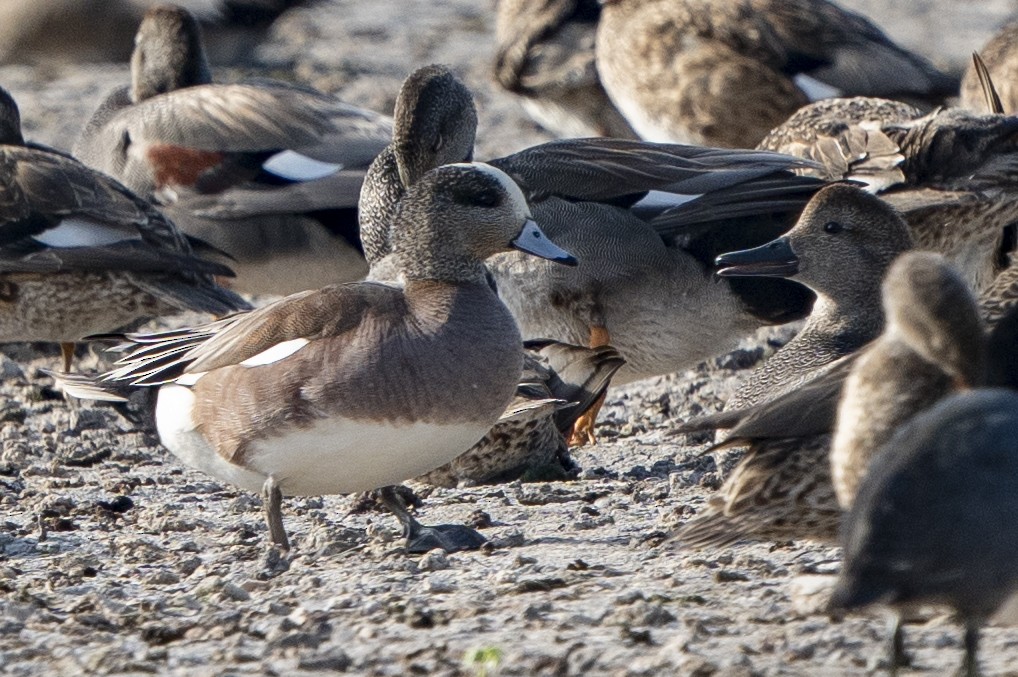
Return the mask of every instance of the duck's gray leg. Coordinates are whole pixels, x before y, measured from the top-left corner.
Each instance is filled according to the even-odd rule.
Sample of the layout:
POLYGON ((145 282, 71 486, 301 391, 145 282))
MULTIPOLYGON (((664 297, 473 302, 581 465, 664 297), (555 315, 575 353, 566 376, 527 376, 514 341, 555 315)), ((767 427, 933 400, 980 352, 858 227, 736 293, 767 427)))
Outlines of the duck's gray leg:
POLYGON ((966 620, 964 640, 965 656, 961 674, 965 677, 979 677, 980 673, 978 659, 978 648, 980 627, 978 622, 970 620, 966 620))
POLYGON ((487 540, 478 532, 463 525, 445 525, 425 526, 419 523, 408 511, 396 492, 396 486, 387 486, 379 490, 380 501, 400 520, 406 542, 406 550, 411 553, 423 553, 439 547, 446 552, 452 552, 477 549, 487 540))
POLYGON ((269 529, 273 544, 285 551, 290 549, 288 538, 282 520, 281 512, 282 492, 279 486, 273 477, 269 476, 263 485, 263 498, 266 523, 269 529))
POLYGON ((910 658, 905 651, 902 624, 902 615, 896 612, 891 618, 889 624, 889 628, 891 632, 890 641, 890 657, 889 674, 894 677, 898 674, 898 668, 909 666, 911 662, 910 658))

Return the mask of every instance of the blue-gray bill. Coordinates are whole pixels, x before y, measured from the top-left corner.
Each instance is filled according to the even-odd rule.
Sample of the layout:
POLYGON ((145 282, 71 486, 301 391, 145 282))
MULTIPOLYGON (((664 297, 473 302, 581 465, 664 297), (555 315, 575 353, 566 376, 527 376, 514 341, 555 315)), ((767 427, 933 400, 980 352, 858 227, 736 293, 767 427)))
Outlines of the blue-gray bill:
POLYGON ((512 243, 514 247, 524 252, 555 262, 570 266, 576 266, 578 262, 575 257, 549 240, 534 220, 527 218, 520 233, 512 243))

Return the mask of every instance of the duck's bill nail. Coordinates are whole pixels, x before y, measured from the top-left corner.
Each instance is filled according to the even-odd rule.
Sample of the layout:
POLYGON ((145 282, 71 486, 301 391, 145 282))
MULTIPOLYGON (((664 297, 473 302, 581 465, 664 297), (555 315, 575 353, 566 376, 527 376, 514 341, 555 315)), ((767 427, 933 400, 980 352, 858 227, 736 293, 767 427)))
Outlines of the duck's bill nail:
POLYGON ((512 243, 514 247, 524 252, 565 265, 576 266, 578 262, 576 258, 568 252, 559 247, 549 240, 534 220, 528 219, 525 223, 520 233, 512 243))
POLYGON ((798 273, 799 261, 786 237, 782 237, 764 245, 751 249, 727 253, 716 257, 717 275, 724 277, 731 276, 750 276, 789 277, 798 273))

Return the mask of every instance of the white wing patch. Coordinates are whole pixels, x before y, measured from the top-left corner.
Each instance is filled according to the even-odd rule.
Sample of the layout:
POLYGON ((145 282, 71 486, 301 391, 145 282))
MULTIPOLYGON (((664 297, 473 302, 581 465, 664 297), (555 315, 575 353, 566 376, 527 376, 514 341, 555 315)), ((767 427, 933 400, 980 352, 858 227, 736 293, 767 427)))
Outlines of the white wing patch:
POLYGON ((324 162, 301 154, 291 150, 285 150, 270 157, 262 166, 265 171, 287 180, 299 182, 317 180, 334 174, 343 168, 342 164, 324 162))
POLYGON ((137 233, 130 234, 123 229, 108 226, 99 222, 86 219, 68 218, 63 220, 55 227, 33 236, 34 241, 56 248, 87 247, 97 247, 134 239, 141 239, 137 233))
POLYGON ((646 196, 636 203, 635 207, 651 209, 661 209, 679 206, 700 198, 704 194, 683 194, 652 190, 647 192, 646 196))
POLYGON ((174 384, 182 386, 194 386, 207 372, 198 372, 196 373, 185 373, 173 382, 174 384))
POLYGON ((281 342, 262 352, 240 363, 241 366, 252 367, 271 364, 279 361, 295 353, 308 344, 310 340, 303 338, 300 338, 281 342))
POLYGON ((818 100, 843 96, 842 91, 837 88, 807 75, 800 73, 794 76, 793 81, 796 87, 800 89, 812 103, 818 100))

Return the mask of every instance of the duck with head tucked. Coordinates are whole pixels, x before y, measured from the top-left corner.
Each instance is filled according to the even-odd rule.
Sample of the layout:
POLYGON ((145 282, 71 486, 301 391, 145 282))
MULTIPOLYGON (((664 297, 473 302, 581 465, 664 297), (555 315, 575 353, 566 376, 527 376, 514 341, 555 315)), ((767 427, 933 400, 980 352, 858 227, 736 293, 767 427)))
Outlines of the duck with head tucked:
POLYGON ((189 310, 221 315, 249 306, 243 299, 216 284, 213 276, 232 276, 229 267, 195 257, 189 240, 166 217, 115 180, 93 170, 61 152, 23 140, 18 106, 8 92, 0 87, 0 342, 56 342, 62 344, 64 371, 70 370, 74 343, 89 335, 113 331, 142 320, 189 310))
POLYGON ((184 231, 202 238, 230 255, 239 275, 232 286, 247 293, 284 294, 362 278, 366 271, 357 234, 356 204, 365 169, 391 137, 391 124, 387 117, 351 106, 308 88, 275 80, 259 79, 232 84, 214 83, 198 23, 186 9, 173 5, 156 5, 147 12, 138 29, 131 65, 132 83, 111 92, 82 131, 73 151, 84 162, 121 180, 138 193, 157 200, 184 231))
MULTIPOLYGON (((617 139, 577 139, 543 144, 488 162, 510 174, 523 189, 548 235, 568 249, 582 251, 579 267, 564 272, 511 255, 492 258, 487 266, 502 298, 513 313, 525 338, 549 338, 578 345, 614 345, 626 360, 615 382, 674 372, 724 350, 761 325, 789 321, 807 313, 812 295, 798 284, 770 279, 712 281, 712 260, 718 253, 767 241, 787 228, 783 220, 770 220, 770 215, 795 213, 823 183, 793 176, 788 157, 766 153, 656 144, 617 139)), ((396 101, 393 141, 369 169, 360 201, 361 237, 374 276, 389 251, 388 224, 403 192, 428 168, 472 156, 477 117, 470 92, 446 67, 429 65, 408 76, 396 101)), ((579 421, 574 441, 592 440, 592 414, 579 421)))
MULTIPOLYGON (((404 286, 367 282, 339 285, 293 295, 257 310, 193 329, 129 337, 129 348, 116 369, 95 379, 60 379, 70 394, 117 399, 122 387, 159 387, 155 416, 161 442, 183 461, 221 480, 263 494, 273 544, 289 547, 280 512, 281 496, 347 493, 385 487, 417 476, 450 461, 483 437, 505 410, 519 383, 524 350, 516 324, 485 279, 483 259, 513 246, 569 265, 576 261, 542 235, 519 188, 502 172, 487 165, 455 164, 426 173, 406 193, 394 216, 391 245, 404 286)), ((464 527, 420 527, 390 490, 382 494, 404 524, 410 549, 476 547, 483 538, 464 527)))
POLYGON ((868 19, 825 0, 603 0, 596 45, 597 65, 601 80, 611 99, 643 139, 733 147, 753 147, 773 128, 809 101, 836 96, 875 96, 939 102, 957 92, 957 80, 938 71, 928 61, 897 46, 868 19))

